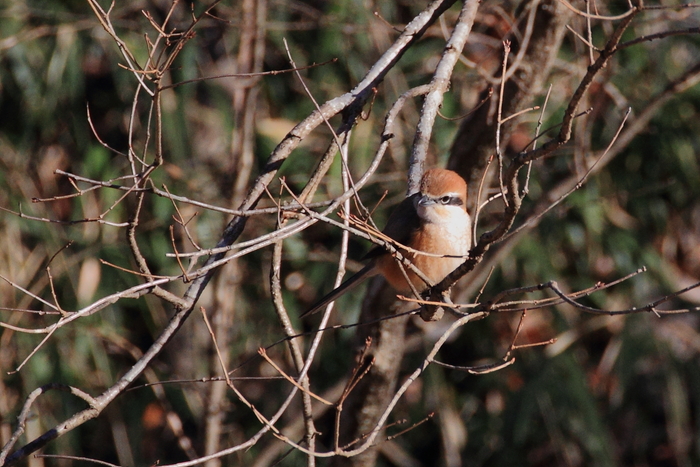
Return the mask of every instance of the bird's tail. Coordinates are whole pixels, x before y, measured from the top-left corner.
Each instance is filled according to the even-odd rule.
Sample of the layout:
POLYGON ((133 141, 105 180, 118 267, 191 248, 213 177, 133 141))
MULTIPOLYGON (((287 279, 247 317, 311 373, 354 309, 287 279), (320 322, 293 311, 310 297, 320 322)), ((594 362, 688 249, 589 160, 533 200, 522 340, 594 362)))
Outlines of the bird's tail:
POLYGON ((301 315, 300 318, 304 318, 317 312, 338 298, 345 293, 358 285, 367 278, 377 273, 374 262, 370 262, 368 265, 345 281, 339 286, 327 294, 317 302, 308 310, 301 315))

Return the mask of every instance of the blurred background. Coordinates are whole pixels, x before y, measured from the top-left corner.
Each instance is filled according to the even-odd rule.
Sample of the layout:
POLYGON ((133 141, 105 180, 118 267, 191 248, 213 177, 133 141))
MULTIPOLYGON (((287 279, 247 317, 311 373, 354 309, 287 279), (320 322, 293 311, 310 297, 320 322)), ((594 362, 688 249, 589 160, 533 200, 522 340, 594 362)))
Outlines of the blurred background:
MULTIPOLYGON (((637 15, 622 41, 675 29, 684 33, 625 47, 597 77, 579 110, 593 109, 575 122, 573 140, 554 157, 533 163, 527 198, 515 226, 562 196, 566 180, 580 180, 614 138, 628 108, 632 111, 610 161, 606 158, 582 186, 532 226, 490 252, 480 270, 467 277, 454 294, 464 303, 508 289, 556 280, 567 293, 615 280, 646 266, 645 273, 581 300, 586 305, 611 311, 638 307, 700 281, 700 86, 695 85, 700 67, 700 10, 664 0, 665 8, 637 15)), ((57 317, 21 311, 49 309, 38 298, 53 302, 52 285, 62 309, 75 310, 142 280, 121 268, 136 270, 123 225, 134 210, 134 200, 117 190, 98 189, 67 198, 76 188, 55 170, 127 185, 129 140, 139 157, 153 160, 152 109, 145 95, 133 102, 138 83, 86 1, 0 0, 0 239, 0 322, 23 328, 45 328, 57 317), (69 222, 99 218, 106 222, 69 222)), ((394 434, 435 413, 427 422, 377 447, 374 465, 431 466, 685 466, 700 465, 700 325, 697 312, 659 317, 649 313, 615 316, 586 314, 566 304, 528 312, 518 344, 558 339, 552 345, 518 350, 513 366, 481 376, 432 365, 400 402, 389 422, 408 421, 386 431, 394 434)), ((425 7, 425 2, 247 0, 221 3, 199 23, 165 77, 169 83, 195 80, 162 93, 164 165, 152 175, 153 186, 214 206, 235 209, 275 145, 315 108, 295 74, 194 79, 290 68, 283 40, 298 66, 324 64, 300 71, 306 84, 319 104, 351 90, 397 37, 400 29, 425 7)), ((195 312, 134 388, 119 397, 100 417, 53 441, 43 453, 85 456, 126 466, 179 462, 243 442, 260 428, 259 422, 222 383, 195 382, 221 373, 202 315, 195 312)), ((503 39, 513 41, 511 63, 524 51, 506 97, 508 114, 543 103, 551 85, 541 128, 557 125, 590 60, 588 46, 564 25, 587 38, 587 20, 559 2, 497 1, 483 3, 440 112, 448 118, 464 116, 481 101, 490 86, 498 91, 503 39)), ((8 440, 27 394, 41 385, 60 381, 97 396, 130 367, 166 325, 172 309, 154 296, 120 302, 59 329, 33 354, 45 335, 0 328, 0 445, 8 440)), ((278 376, 256 353, 284 336, 270 301, 270 249, 262 249, 223 266, 201 298, 234 377, 278 376)), ((214 247, 230 215, 153 195, 145 198, 137 240, 154 274, 180 274, 180 265, 166 253, 214 247), (187 220, 189 239, 173 216, 187 220)), ((387 109, 410 87, 429 82, 459 12, 459 3, 448 10, 392 69, 352 133, 349 171, 361 176, 375 153, 387 109)), ((285 304, 296 317, 332 287, 341 236, 340 230, 320 223, 285 241, 282 274, 285 304)), ((465 119, 437 119, 428 156, 432 165, 453 167, 468 178, 494 150, 493 98, 465 119)), ((388 154, 361 197, 372 208, 386 194, 373 216, 379 227, 405 194, 406 168, 422 100, 415 99, 401 113, 388 154)), ((466 326, 440 351, 439 360, 455 365, 478 365, 503 359, 522 315, 502 312, 466 326)), ((116 2, 110 15, 118 35, 142 64, 157 33, 143 10, 161 25, 173 5, 167 0, 116 2)), ((316 392, 331 392, 349 376, 357 352, 355 328, 327 333, 313 370, 316 392)), ((331 139, 330 130, 319 126, 279 170, 291 189, 299 194, 331 139)), ((69 394, 49 392, 36 402, 25 436, 31 440, 85 406, 69 394)), ((399 382, 415 369, 452 317, 436 324, 408 321, 399 382)), ((301 465, 306 458, 270 437, 246 451, 222 458, 223 465, 301 465)), ((246 379, 235 384, 264 413, 272 413, 290 388, 284 380, 246 379)), ((508 157, 521 151, 534 136, 541 111, 530 111, 508 123, 502 144, 508 157)), ((199 2, 182 2, 174 8, 168 28, 184 31, 203 7, 199 2)), ((344 296, 332 320, 350 324, 358 320, 363 293, 344 296)), ((253 239, 275 229, 276 214, 252 217, 241 240, 253 239)), ((589 40, 601 48, 620 21, 592 20, 589 40)), ((314 200, 320 201, 342 193, 337 160, 314 200)), ((660 307, 685 310, 700 305, 700 290, 692 290, 660 307)), ((599 15, 616 16, 629 10, 626 0, 589 5, 599 15)), ((479 234, 497 223, 501 206, 494 202, 482 215, 479 234)), ((351 238, 349 259, 358 261, 370 245, 351 238)), ((35 458, 28 465, 72 465, 70 460, 35 458)), ((286 345, 270 348, 272 357, 288 362, 286 345)), ((283 427, 300 418, 298 406, 283 417, 283 427)), ((167 289, 181 295, 187 284, 176 282, 167 289)), ((271 197, 280 195, 279 181, 270 186, 271 197)), ((313 325, 296 321, 297 329, 311 330, 313 325)), ((543 298, 544 293, 515 298, 543 298)))

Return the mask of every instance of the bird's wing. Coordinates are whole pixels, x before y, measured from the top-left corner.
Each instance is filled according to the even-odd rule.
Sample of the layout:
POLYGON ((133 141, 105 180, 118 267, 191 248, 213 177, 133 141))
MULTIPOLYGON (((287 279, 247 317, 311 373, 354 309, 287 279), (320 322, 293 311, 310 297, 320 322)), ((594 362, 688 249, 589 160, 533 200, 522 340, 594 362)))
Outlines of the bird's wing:
MULTIPOLYGON (((403 245, 408 245, 420 226, 420 221, 415 209, 415 198, 420 196, 420 193, 415 193, 402 201, 394 210, 387 221, 386 226, 382 232, 390 238, 403 245)), ((376 246, 367 253, 362 259, 372 259, 387 253, 387 250, 381 246, 376 246)))
MULTIPOLYGON (((419 228, 420 222, 417 214, 415 210, 414 198, 421 195, 417 193, 406 198, 397 206, 388 219, 386 226, 382 232, 390 238, 404 245, 411 243, 411 240, 419 228)), ((357 286, 365 279, 377 273, 374 259, 387 253, 386 249, 380 246, 376 246, 365 255, 362 259, 371 261, 365 267, 322 298, 308 310, 299 317, 308 316, 317 312, 346 292, 357 286)))

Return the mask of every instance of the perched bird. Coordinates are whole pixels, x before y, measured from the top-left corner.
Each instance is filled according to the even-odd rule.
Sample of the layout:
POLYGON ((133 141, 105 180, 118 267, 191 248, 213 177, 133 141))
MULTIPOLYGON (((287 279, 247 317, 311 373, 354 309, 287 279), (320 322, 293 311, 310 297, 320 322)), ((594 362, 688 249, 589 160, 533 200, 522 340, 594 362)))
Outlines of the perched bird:
MULTIPOLYGON (((402 254, 407 258, 435 285, 443 279, 463 262, 471 246, 471 219, 466 210, 467 186, 463 178, 453 171, 444 169, 432 169, 425 172, 421 180, 419 192, 408 197, 398 205, 389 218, 383 233, 393 240, 414 250, 432 254, 426 255, 399 248, 402 254), (434 255, 449 255, 452 257, 442 257, 434 255)), ((419 293, 430 287, 409 268, 402 266, 384 247, 378 246, 368 252, 363 259, 368 259, 369 263, 362 269, 324 297, 301 316, 302 317, 315 313, 371 276, 381 274, 397 292, 407 295, 411 294, 411 288, 406 280, 406 276, 419 293)))

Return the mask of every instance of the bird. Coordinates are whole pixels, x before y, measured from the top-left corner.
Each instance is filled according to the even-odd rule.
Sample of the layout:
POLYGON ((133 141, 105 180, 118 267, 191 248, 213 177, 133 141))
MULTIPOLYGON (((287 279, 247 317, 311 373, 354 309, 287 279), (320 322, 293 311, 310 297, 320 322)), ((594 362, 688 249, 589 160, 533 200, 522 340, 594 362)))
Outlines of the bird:
POLYGON ((464 179, 454 171, 438 168, 426 170, 421 179, 419 191, 405 198, 391 214, 382 232, 394 241, 411 249, 396 248, 419 270, 431 281, 430 286, 409 268, 404 266, 382 246, 377 246, 368 252, 362 260, 369 260, 366 266, 322 298, 299 317, 301 318, 314 314, 370 277, 380 273, 398 293, 409 295, 413 291, 406 278, 419 293, 438 283, 462 263, 471 247, 471 219, 466 209, 467 185, 464 179), (418 253, 413 250, 430 254, 426 255, 418 253))

